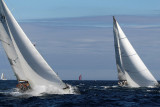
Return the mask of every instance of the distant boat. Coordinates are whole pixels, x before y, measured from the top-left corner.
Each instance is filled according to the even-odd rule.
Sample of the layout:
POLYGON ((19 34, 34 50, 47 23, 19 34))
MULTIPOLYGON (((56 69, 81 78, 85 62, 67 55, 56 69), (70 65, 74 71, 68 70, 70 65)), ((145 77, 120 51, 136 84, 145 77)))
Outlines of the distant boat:
POLYGON ((1 80, 7 80, 4 76, 3 72, 1 75, 1 80))
POLYGON ((82 75, 79 75, 79 80, 82 80, 82 75))
POLYGON ((124 85, 132 87, 143 87, 154 86, 158 85, 158 84, 157 80, 156 80, 148 69, 143 62, 136 52, 134 48, 133 48, 131 44, 122 30, 115 18, 113 16, 113 26, 114 40, 115 52, 116 62, 118 73, 119 85, 124 85))
POLYGON ((19 82, 22 81, 23 81, 30 85, 31 89, 33 89, 38 86, 43 86, 48 87, 52 86, 62 90, 66 93, 70 93, 70 87, 61 80, 58 76, 52 69, 40 54, 19 25, 15 18, 14 18, 12 14, 5 3, 4 0, 0 0, 0 39, 9 61, 14 73, 15 73, 17 79, 20 84, 19 85, 25 84, 19 82))

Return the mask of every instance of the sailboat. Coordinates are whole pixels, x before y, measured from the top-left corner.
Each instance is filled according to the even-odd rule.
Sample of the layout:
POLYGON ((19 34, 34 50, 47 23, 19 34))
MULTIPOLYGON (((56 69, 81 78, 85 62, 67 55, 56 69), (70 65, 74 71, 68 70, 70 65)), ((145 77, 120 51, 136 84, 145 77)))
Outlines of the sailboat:
POLYGON ((1 75, 1 80, 7 80, 4 76, 3 72, 1 75))
POLYGON ((5 0, 0 0, 0 40, 2 44, 8 58, 9 62, 18 81, 27 81, 32 89, 35 89, 40 86, 47 87, 55 87, 60 90, 62 90, 66 93, 70 93, 70 87, 61 80, 58 76, 47 63, 37 50, 33 44, 31 42, 18 23, 8 8, 4 1, 5 0))
POLYGON ((79 75, 79 80, 82 80, 82 75, 79 75))
POLYGON ((158 84, 157 80, 156 80, 140 58, 131 44, 124 33, 116 20, 113 15, 113 29, 114 37, 115 55, 117 68, 118 74, 119 83, 117 83, 121 86, 125 86, 134 87, 144 87, 153 86, 157 86, 158 84))

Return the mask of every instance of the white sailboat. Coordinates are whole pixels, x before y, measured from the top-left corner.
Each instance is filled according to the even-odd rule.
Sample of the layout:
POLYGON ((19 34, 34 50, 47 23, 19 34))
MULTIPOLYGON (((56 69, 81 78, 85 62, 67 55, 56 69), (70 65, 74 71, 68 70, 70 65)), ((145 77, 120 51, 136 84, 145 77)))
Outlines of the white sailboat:
POLYGON ((158 84, 157 80, 156 80, 148 69, 143 62, 134 49, 124 33, 118 23, 113 16, 113 28, 114 38, 115 52, 116 62, 118 74, 118 78, 120 82, 118 83, 121 85, 126 85, 130 87, 143 87, 154 86, 158 85, 158 84))
POLYGON ((7 80, 4 76, 3 72, 1 75, 1 80, 7 80))
POLYGON ((29 82, 31 89, 34 89, 39 86, 49 87, 53 87, 64 91, 66 93, 70 93, 70 91, 69 86, 64 83, 52 69, 43 58, 32 43, 31 42, 17 22, 11 13, 7 6, 3 0, 0 0, 0 39, 1 41, 9 61, 14 73, 15 73, 16 76, 18 81, 24 80, 29 82))

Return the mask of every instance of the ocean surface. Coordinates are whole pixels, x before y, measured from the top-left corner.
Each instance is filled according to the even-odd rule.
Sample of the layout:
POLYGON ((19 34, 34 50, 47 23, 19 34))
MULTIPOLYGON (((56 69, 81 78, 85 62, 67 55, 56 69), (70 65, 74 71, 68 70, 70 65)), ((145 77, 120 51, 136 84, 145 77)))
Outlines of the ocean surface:
POLYGON ((7 80, 5 81, 0 81, 0 107, 6 106, 13 107, 42 107, 91 107, 89 106, 96 107, 113 107, 118 106, 129 107, 133 107, 138 106, 136 107, 142 106, 146 107, 147 105, 148 107, 155 106, 160 106, 160 89, 159 87, 155 88, 132 88, 118 87, 117 85, 117 81, 89 81, 91 80, 85 81, 87 80, 77 81, 75 80, 63 81, 69 84, 78 88, 80 93, 74 94, 60 94, 62 95, 48 94, 44 93, 40 95, 37 96, 28 94, 21 93, 17 91, 15 87, 17 83, 17 81, 13 80, 7 80))

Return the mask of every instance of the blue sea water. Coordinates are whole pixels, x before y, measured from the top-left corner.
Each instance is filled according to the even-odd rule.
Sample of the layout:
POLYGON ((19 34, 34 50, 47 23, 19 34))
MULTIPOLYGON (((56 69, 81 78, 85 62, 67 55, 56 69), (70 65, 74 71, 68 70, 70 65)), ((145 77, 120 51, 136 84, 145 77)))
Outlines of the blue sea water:
POLYGON ((17 92, 15 88, 17 81, 13 80, 8 80, 6 81, 0 81, 0 105, 1 107, 5 106, 14 107, 31 107, 81 107, 91 107, 89 106, 98 107, 104 107, 110 107, 121 106, 126 107, 145 106, 160 106, 160 89, 159 87, 155 88, 132 88, 118 87, 117 85, 117 81, 84 81, 86 80, 79 81, 73 80, 63 81, 65 82, 72 85, 72 86, 76 86, 79 89, 80 93, 78 94, 66 94, 62 95, 46 94, 45 93, 39 96, 34 96, 21 93, 17 92))

